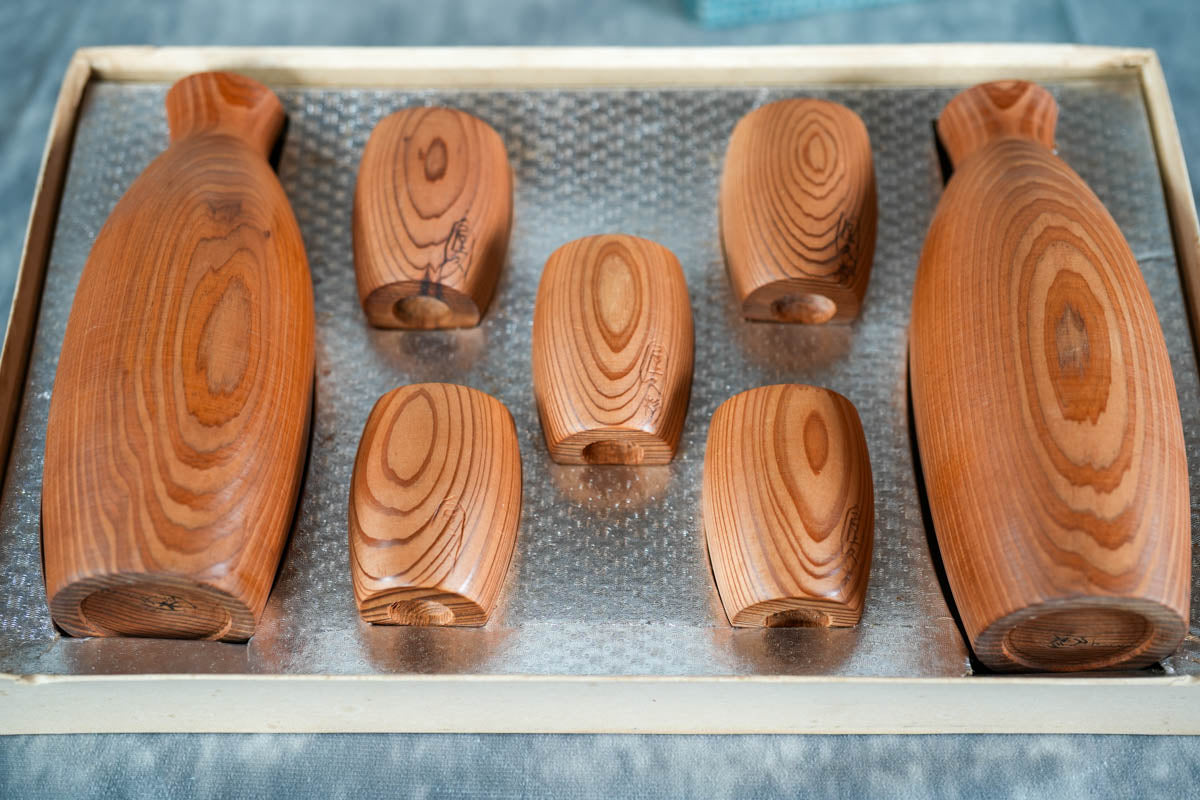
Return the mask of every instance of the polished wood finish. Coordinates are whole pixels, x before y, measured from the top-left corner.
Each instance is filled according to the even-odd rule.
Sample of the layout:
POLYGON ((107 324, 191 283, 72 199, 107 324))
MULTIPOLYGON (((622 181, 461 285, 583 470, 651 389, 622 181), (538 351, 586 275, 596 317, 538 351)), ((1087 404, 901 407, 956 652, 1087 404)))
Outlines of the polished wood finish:
POLYGON ((666 464, 672 459, 681 433, 690 392, 693 363, 693 326, 685 279, 677 258, 666 248, 649 240, 626 235, 598 235, 575 240, 557 249, 546 263, 538 289, 533 326, 533 375, 534 391, 549 452, 554 461, 566 464, 666 464))
MULTIPOLYGON (((120 732, 133 730, 258 732, 425 731, 434 723, 440 731, 500 731, 621 732, 636 728, 666 733, 796 732, 819 733, 1146 733, 1165 730, 1200 735, 1200 683, 1169 675, 1079 676, 1065 682, 1015 678, 1003 682, 902 676, 873 679, 836 676, 746 675, 738 679, 673 675, 658 681, 624 675, 597 682, 519 675, 484 681, 460 674, 424 681, 361 675, 338 679, 274 675, 178 676, 151 674, 113 679, 104 675, 0 676, 0 733, 120 732), (224 698, 221 715, 213 715, 213 693, 224 698), (709 702, 695 703, 698 686, 709 702), (396 715, 401 706, 418 712, 396 715)), ((850 81, 866 85, 956 85, 1003 76, 1059 81, 1130 80, 1142 88, 1176 243, 1200 242, 1200 233, 1183 152, 1161 67, 1152 50, 1070 45, 976 44, 742 48, 417 48, 337 48, 103 47, 77 50, 62 85, 37 183, 0 371, 0 453, 10 453, 8 434, 26 389, 26 364, 82 90, 90 80, 171 81, 199 68, 252 70, 261 80, 340 87, 470 88, 486 84, 524 87, 818 85, 850 81)), ((1175 252, 1189 298, 1200 297, 1200 247, 1181 245, 1175 252)), ((772 637, 733 633, 736 640, 772 637)), ((639 470, 642 477, 673 470, 639 470)), ((1200 318, 1188 304, 1194 330, 1200 318)))
POLYGON ((971 88, 950 101, 937 127, 954 161, 954 171, 931 224, 916 279, 910 336, 910 365, 914 415, 930 505, 947 577, 972 646, 982 663, 997 670, 1074 670, 1141 667, 1173 652, 1188 628, 1190 559, 1189 488, 1182 427, 1172 371, 1155 310, 1136 261, 1112 217, 1079 176, 1049 150, 1055 113, 1051 96, 1033 83, 1007 82, 971 88))
POLYGON ((384 624, 484 626, 495 605, 514 551, 521 508, 522 476, 517 434, 511 414, 502 403, 484 392, 452 384, 428 383, 403 386, 381 397, 369 415, 358 449, 350 490, 349 518, 351 574, 358 608, 365 621, 384 624))
POLYGON ((837 103, 814 99, 788 99, 762 106, 743 117, 735 127, 727 149, 719 199, 722 238, 730 279, 745 318, 752 320, 807 323, 846 322, 858 316, 866 290, 874 254, 877 219, 876 185, 869 138, 865 125, 853 111, 837 103))
POLYGON ((252 634, 266 601, 292 519, 306 452, 313 375, 314 329, 312 289, 301 234, 267 157, 284 121, 283 108, 267 87, 231 73, 201 73, 181 80, 166 95, 171 144, 133 183, 98 234, 81 277, 64 338, 49 414, 43 479, 42 524, 46 587, 53 619, 74 635, 123 635, 244 640, 252 634))
POLYGON ((370 324, 386 328, 453 328, 477 325, 492 299, 507 252, 512 216, 512 178, 504 143, 489 125, 468 113, 446 108, 424 107, 400 110, 381 121, 368 139, 360 165, 354 201, 353 236, 359 297, 370 324))
POLYGON ((823 388, 796 384, 782 384, 747 390, 725 401, 712 416, 705 455, 702 495, 703 524, 714 577, 729 622, 738 627, 853 626, 862 616, 873 547, 874 497, 869 456, 861 422, 853 405, 841 395, 823 388))

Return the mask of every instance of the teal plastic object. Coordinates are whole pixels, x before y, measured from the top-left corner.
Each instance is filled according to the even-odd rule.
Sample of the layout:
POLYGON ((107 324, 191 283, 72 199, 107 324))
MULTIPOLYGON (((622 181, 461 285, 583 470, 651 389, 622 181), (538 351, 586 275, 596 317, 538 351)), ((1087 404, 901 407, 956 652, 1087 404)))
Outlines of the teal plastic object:
POLYGON ((710 27, 725 27, 787 18, 822 12, 854 9, 896 4, 913 0, 684 0, 684 4, 692 15, 704 25, 710 27))

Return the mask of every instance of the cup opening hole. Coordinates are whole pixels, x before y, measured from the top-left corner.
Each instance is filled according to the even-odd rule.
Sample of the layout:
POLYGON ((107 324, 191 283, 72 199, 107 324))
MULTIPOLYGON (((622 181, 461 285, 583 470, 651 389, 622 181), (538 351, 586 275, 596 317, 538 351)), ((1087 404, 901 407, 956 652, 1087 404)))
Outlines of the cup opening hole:
POLYGON ((809 627, 814 628, 831 627, 832 619, 829 614, 815 609, 807 608, 792 608, 772 614, 763 620, 766 627, 809 627))
POLYGON ((837 312, 837 305, 834 301, 823 295, 812 293, 789 295, 776 300, 772 306, 772 312, 776 319, 783 322, 796 322, 806 324, 819 324, 829 321, 837 312))
POLYGON ((605 464, 614 465, 638 465, 644 460, 644 452, 641 446, 634 442, 618 440, 601 440, 588 444, 583 451, 583 457, 586 463, 601 465, 605 464))
POLYGON ((417 599, 394 602, 389 606, 388 613, 390 619, 394 624, 423 626, 438 625, 448 625, 454 622, 455 616, 453 611, 443 604, 428 598, 417 599))
POLYGON ((424 295, 411 295, 398 300, 395 304, 393 312, 396 318, 402 325, 410 327, 429 327, 437 324, 449 315, 451 311, 450 306, 441 299, 424 295))

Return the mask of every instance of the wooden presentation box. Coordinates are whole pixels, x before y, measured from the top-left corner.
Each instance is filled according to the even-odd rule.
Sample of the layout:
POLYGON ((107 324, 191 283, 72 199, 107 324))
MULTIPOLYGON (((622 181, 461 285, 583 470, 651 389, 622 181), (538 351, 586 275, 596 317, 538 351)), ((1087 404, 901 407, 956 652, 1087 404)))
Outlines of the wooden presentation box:
POLYGON ((948 45, 686 49, 529 49, 94 48, 77 51, 63 80, 42 164, 0 367, 0 446, 5 466, 0 522, 0 733, 262 731, 805 733, 1077 732, 1200 734, 1200 600, 1193 568, 1191 633, 1174 656, 1137 674, 991 676, 969 657, 940 573, 912 439, 905 358, 913 273, 942 181, 930 122, 957 88, 988 80, 1019 78, 1042 82, 1060 102, 1058 154, 1089 182, 1121 226, 1145 275, 1163 326, 1182 407, 1194 499, 1200 470, 1200 387, 1193 336, 1200 279, 1200 233, 1181 145, 1161 67, 1153 51, 1062 45, 948 45), (317 381, 307 472, 293 531, 262 622, 249 644, 67 637, 50 624, 42 583, 38 526, 45 418, 66 316, 89 245, 118 197, 166 143, 162 98, 172 80, 214 68, 244 73, 275 88, 290 116, 277 170, 298 218, 313 274, 317 325, 317 381), (708 421, 720 401, 743 389, 782 381, 824 385, 851 398, 861 413, 875 477, 875 550, 863 621, 852 629, 731 629, 721 610, 704 548, 698 494, 708 421), (369 627, 356 614, 349 576, 346 506, 354 451, 371 405, 384 391, 419 380, 460 383, 489 392, 511 408, 518 431, 525 487, 516 555, 494 616, 483 629, 369 627), (676 253, 685 271, 695 327, 695 375, 684 433, 670 466, 558 466, 547 455, 531 391, 530 328, 538 276, 555 247, 586 234, 618 232, 653 238, 676 253), (871 136, 880 208, 875 264, 859 320, 817 327, 744 322, 729 287, 718 236, 716 198, 725 145, 736 119, 764 102, 797 95, 839 100, 860 114, 871 136), (355 173, 367 136, 381 117, 404 106, 438 104, 466 109, 494 126, 506 143, 515 183, 513 238, 496 295, 480 327, 455 331, 386 331, 369 328, 356 299, 350 225, 355 173))

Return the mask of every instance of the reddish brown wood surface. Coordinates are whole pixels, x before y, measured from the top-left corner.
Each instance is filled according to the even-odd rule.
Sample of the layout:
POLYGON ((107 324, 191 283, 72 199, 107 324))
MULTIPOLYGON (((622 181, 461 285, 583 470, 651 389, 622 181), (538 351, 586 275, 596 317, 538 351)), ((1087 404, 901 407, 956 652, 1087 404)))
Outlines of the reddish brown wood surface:
POLYGON ((477 325, 490 303, 506 256, 512 219, 512 178, 505 147, 499 135, 481 119, 457 110, 433 107, 401 110, 383 119, 372 133, 362 156, 355 194, 353 227, 356 271, 360 299, 370 324, 388 328, 451 328, 477 325))
POLYGON ((933 219, 923 251, 915 288, 910 335, 910 367, 916 428, 932 515, 949 582, 973 649, 985 664, 999 670, 1075 670, 1142 666, 1172 653, 1186 631, 1189 612, 1190 554, 1189 486, 1182 428, 1172 372, 1157 316, 1138 266, 1116 223, 1086 184, 1046 147, 1053 140, 1054 102, 1045 90, 1031 83, 1010 82, 974 87, 950 101, 937 127, 954 161, 954 171, 933 219))
POLYGON ((549 452, 556 462, 569 464, 667 464, 672 458, 682 430, 690 391, 693 362, 693 326, 686 284, 678 259, 666 248, 652 241, 625 235, 604 235, 581 238, 559 248, 548 258, 538 290, 533 323, 533 375, 534 391, 549 452))
POLYGON ((276 96, 257 82, 227 73, 202 73, 179 81, 166 96, 171 145, 132 184, 100 231, 83 271, 66 329, 50 406, 44 467, 42 517, 46 587, 52 615, 61 627, 75 635, 127 635, 243 640, 250 636, 267 598, 292 518, 305 457, 312 385, 314 337, 312 288, 301 236, 284 192, 266 159, 285 117, 276 96))
POLYGON ((351 570, 358 610, 366 621, 385 624, 478 626, 485 624, 496 602, 514 550, 521 508, 521 462, 515 426, 506 406, 483 392, 453 384, 427 383, 401 387, 380 398, 370 414, 361 439, 351 484, 349 514, 351 570))
POLYGON ((871 563, 874 515, 873 483, 867 446, 857 411, 842 395, 818 387, 786 384, 756 388, 736 395, 717 408, 710 425, 705 456, 702 498, 704 529, 714 577, 729 621, 737 627, 852 626, 861 619, 871 563))
POLYGON ((840 104, 814 99, 788 99, 762 106, 742 118, 734 129, 727 150, 719 200, 723 245, 732 286, 747 320, 811 323, 852 320, 859 314, 873 262, 877 220, 876 187, 869 136, 859 116, 840 104))

